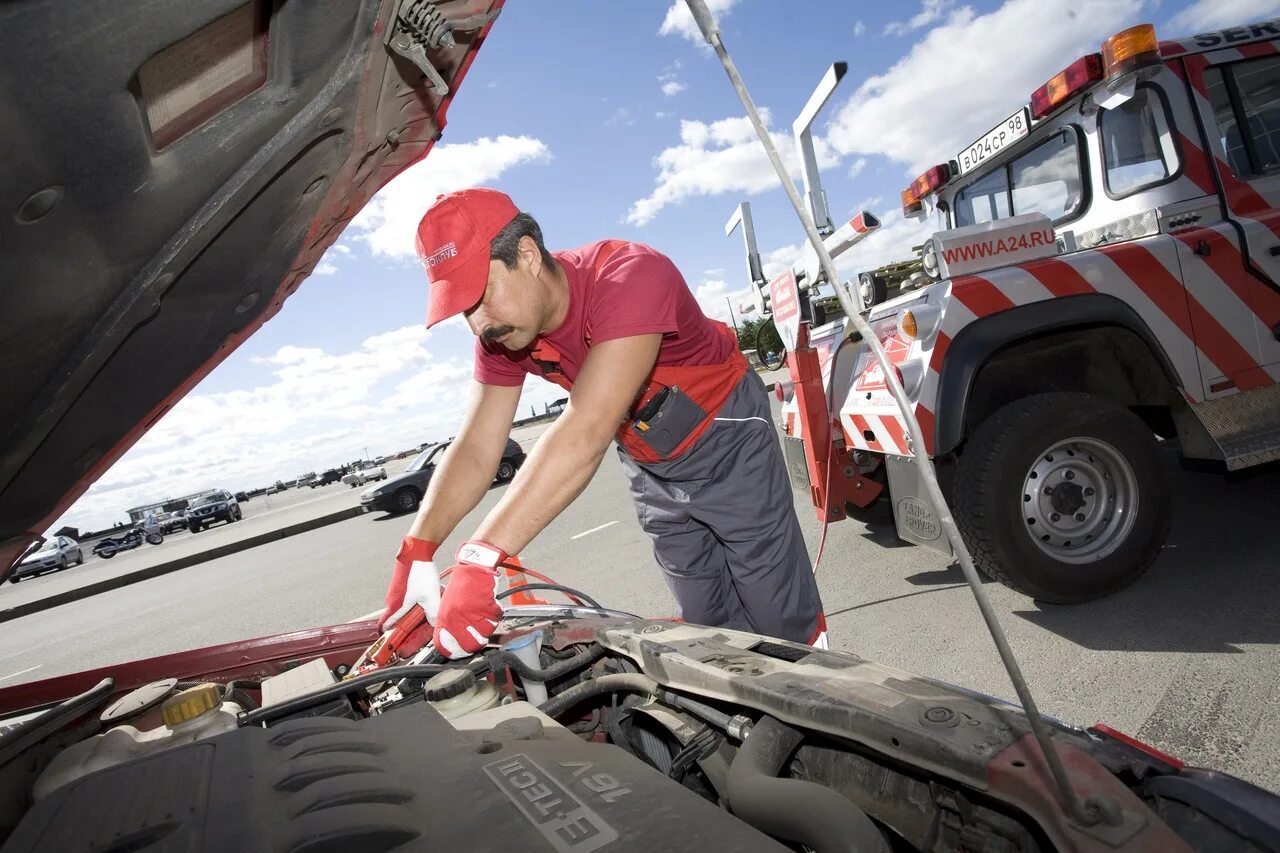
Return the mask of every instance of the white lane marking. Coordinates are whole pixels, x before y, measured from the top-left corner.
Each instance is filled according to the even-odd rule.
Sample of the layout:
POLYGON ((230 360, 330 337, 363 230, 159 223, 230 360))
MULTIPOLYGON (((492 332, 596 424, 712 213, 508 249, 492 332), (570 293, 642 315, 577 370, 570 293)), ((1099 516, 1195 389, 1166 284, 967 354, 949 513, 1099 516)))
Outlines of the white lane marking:
POLYGON ((366 615, 349 620, 344 624, 350 624, 368 620, 378 616, 384 611, 381 608, 366 615))
POLYGON ((619 523, 615 520, 580 533, 570 537, 572 540, 576 540, 619 523))
POLYGON ((736 422, 759 421, 767 424, 771 422, 764 418, 756 416, 750 416, 752 417, 740 418, 730 418, 718 417, 714 418, 714 421, 721 422, 736 422))
POLYGON ((40 668, 43 665, 38 665, 4 676, 0 676, 0 681, 4 681, 24 674, 40 668))

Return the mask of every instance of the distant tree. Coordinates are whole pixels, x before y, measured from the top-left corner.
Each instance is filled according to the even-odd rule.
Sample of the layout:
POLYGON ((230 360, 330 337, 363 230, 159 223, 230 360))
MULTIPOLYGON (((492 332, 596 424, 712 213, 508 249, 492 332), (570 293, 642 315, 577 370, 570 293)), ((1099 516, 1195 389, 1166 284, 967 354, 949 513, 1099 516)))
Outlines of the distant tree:
POLYGON ((762 349, 766 352, 781 352, 784 348, 771 317, 764 318, 753 318, 739 323, 738 335, 739 349, 747 351, 762 349))

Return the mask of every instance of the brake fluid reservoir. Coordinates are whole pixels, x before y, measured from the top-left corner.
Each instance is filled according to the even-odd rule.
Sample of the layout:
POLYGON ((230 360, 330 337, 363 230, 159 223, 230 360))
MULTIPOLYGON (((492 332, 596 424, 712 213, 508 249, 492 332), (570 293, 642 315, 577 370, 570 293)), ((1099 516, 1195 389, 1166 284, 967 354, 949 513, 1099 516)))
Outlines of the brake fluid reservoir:
POLYGON ((188 743, 237 728, 237 716, 242 710, 238 704, 221 701, 221 686, 208 682, 170 696, 161 707, 164 726, 145 731, 126 725, 121 725, 69 747, 56 756, 34 784, 32 794, 34 800, 39 800, 53 791, 87 774, 123 763, 137 757, 188 743))

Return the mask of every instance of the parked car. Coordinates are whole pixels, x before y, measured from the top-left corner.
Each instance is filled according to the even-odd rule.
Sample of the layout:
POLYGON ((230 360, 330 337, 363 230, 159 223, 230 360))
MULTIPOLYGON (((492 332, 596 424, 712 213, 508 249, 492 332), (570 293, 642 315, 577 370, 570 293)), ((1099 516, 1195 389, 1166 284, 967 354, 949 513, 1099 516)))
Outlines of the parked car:
POLYGON ((193 534, 218 522, 231 523, 242 519, 242 512, 235 497, 228 490, 218 490, 196 498, 187 511, 188 528, 193 534))
POLYGON ((186 510, 177 510, 169 514, 160 521, 160 527, 163 534, 168 535, 187 528, 188 524, 186 510))
MULTIPOLYGON (((360 497, 361 508, 366 512, 378 510, 391 513, 411 512, 417 509, 437 464, 451 441, 447 441, 427 446, 406 468, 404 472, 379 486, 365 490, 360 497)), ((505 482, 511 480, 525 460, 526 455, 518 443, 509 438, 498 468, 495 482, 505 482)))
POLYGON ((387 479, 386 469, 380 464, 370 463, 351 470, 342 477, 342 482, 354 488, 368 483, 387 479))
POLYGON ((343 469, 339 468, 327 469, 317 478, 308 483, 309 487, 313 489, 341 481, 344 474, 343 469))
POLYGON ((10 583, 17 583, 22 579, 67 568, 74 564, 81 565, 84 561, 82 549, 76 541, 66 536, 54 536, 23 558, 10 574, 9 579, 10 583))

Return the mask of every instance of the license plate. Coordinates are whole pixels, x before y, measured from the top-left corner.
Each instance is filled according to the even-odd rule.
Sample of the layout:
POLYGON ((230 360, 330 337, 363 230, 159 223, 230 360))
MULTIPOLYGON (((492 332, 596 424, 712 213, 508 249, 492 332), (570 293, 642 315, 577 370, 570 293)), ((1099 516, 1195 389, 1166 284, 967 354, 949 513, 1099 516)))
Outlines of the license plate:
POLYGON ((968 173, 1005 148, 1029 134, 1029 111, 1025 106, 1000 123, 988 133, 961 151, 956 157, 961 175, 968 173))

